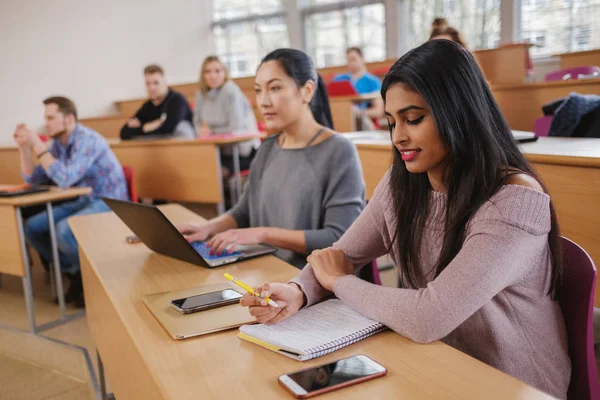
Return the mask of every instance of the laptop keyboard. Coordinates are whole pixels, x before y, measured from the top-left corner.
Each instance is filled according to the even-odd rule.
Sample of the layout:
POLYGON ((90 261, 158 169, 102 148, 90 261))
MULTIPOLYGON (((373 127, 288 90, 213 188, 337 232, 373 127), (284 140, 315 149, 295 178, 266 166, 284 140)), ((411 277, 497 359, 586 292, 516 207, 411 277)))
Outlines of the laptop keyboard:
POLYGON ((233 256, 239 256, 243 254, 236 251, 233 252, 225 251, 220 255, 211 255, 209 249, 204 242, 197 241, 190 243, 195 250, 206 260, 216 260, 225 258, 233 256))

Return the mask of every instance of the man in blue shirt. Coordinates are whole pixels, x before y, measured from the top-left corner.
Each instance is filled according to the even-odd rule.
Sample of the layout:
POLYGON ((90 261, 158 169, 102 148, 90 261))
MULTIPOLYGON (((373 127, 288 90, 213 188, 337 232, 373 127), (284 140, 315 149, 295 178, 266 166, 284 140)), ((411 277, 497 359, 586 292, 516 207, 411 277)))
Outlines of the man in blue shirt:
MULTIPOLYGON (((121 165, 103 137, 96 132, 78 123, 75 103, 64 97, 51 97, 43 101, 45 108, 45 126, 49 137, 53 139, 50 145, 45 143, 24 124, 18 124, 13 136, 19 148, 21 173, 28 183, 41 184, 52 182, 61 188, 78 187, 92 187, 92 194, 58 205, 53 209, 61 267, 70 279, 70 285, 66 300, 80 307, 84 305, 77 244, 67 222, 68 217, 110 211, 99 197, 103 196, 118 199, 128 199, 127 188, 121 165), (40 161, 37 166, 34 159, 40 161)), ((33 216, 26 221, 24 227, 26 239, 39 253, 42 259, 47 261, 52 259, 48 216, 45 211, 33 216)))
MULTIPOLYGON (((349 73, 336 76, 333 81, 350 81, 358 94, 364 94, 379 93, 381 89, 381 80, 376 76, 367 71, 365 60, 361 49, 357 47, 352 47, 347 49, 346 54, 349 73)), ((371 101, 362 103, 357 106, 357 116, 366 119, 377 120, 384 117, 384 106, 383 99, 379 97, 371 101)))

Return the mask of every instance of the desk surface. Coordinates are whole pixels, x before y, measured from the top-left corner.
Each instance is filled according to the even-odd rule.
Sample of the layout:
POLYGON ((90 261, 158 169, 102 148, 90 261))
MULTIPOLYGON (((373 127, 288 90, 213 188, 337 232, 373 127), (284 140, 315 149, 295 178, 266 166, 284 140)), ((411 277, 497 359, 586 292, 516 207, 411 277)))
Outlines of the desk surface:
POLYGON ((234 134, 220 135, 213 135, 196 139, 171 139, 149 140, 130 140, 124 141, 117 139, 106 139, 112 148, 140 147, 163 146, 196 146, 217 145, 238 143, 262 137, 259 133, 247 133, 249 134, 232 135, 234 134))
POLYGON ((91 188, 78 188, 60 189, 56 187, 52 187, 49 191, 12 197, 8 197, 0 198, 0 205, 11 205, 16 207, 20 207, 68 199, 90 194, 92 190, 91 188))
MULTIPOLYGON (((143 244, 127 245, 124 239, 130 232, 113 213, 71 218, 70 224, 81 248, 83 274, 89 327, 103 360, 108 378, 117 398, 157 398, 196 399, 200 397, 224 399, 245 398, 252 392, 255 398, 269 399, 292 398, 276 383, 279 375, 356 354, 367 354, 387 367, 389 371, 386 377, 327 395, 327 399, 402 398, 525 398, 540 399, 549 397, 517 380, 474 359, 440 342, 422 346, 391 332, 383 333, 329 355, 307 362, 298 362, 236 338, 237 329, 181 341, 173 340, 143 304, 141 295, 223 282, 223 273, 228 272, 252 285, 260 284, 266 281, 287 281, 299 271, 271 255, 211 270, 195 266, 150 252, 143 244)), ((201 218, 180 206, 169 205, 162 208, 169 219, 176 223, 195 220, 201 222, 201 218)))
MULTIPOLYGON (((556 81, 543 82, 527 83, 501 84, 491 86, 492 91, 507 90, 525 90, 545 88, 560 88, 564 87, 569 88, 573 88, 572 91, 577 91, 578 87, 590 85, 600 85, 600 78, 595 78, 591 79, 582 79, 576 80, 556 81)), ((567 92, 564 97, 568 96, 567 92)))
MULTIPOLYGON (((537 141, 519 144, 519 147, 527 157, 531 161, 561 164, 567 162, 571 165, 589 166, 600 167, 600 139, 594 138, 571 138, 549 137, 540 137, 537 141)), ((391 143, 388 137, 378 131, 361 134, 360 132, 344 134, 347 137, 359 148, 372 149, 380 149, 384 150, 391 149, 391 143)))
POLYGON ((356 102, 366 101, 376 99, 381 97, 379 93, 372 93, 368 94, 357 94, 353 95, 335 96, 330 96, 329 100, 331 101, 329 102, 349 101, 356 102))

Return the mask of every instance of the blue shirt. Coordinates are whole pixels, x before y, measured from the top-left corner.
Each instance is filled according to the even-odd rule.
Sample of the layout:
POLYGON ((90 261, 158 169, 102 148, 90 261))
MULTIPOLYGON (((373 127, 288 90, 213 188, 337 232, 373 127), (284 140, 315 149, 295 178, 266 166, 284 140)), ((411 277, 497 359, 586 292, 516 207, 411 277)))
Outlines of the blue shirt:
POLYGON ((93 130, 78 123, 68 140, 68 144, 64 145, 58 140, 54 140, 48 150, 57 159, 46 170, 39 164, 31 175, 23 175, 27 182, 34 184, 44 184, 49 178, 61 188, 65 189, 71 187, 88 187, 92 188, 91 198, 106 197, 125 200, 129 199, 127 187, 122 167, 106 141, 102 136, 93 130))
MULTIPOLYGON (((346 74, 339 75, 334 78, 334 81, 350 81, 353 86, 358 94, 367 94, 380 91, 382 86, 381 80, 376 76, 370 73, 366 72, 357 80, 352 80, 352 75, 348 73, 346 74)), ((364 102, 359 105, 360 108, 368 108, 368 102, 364 102)))

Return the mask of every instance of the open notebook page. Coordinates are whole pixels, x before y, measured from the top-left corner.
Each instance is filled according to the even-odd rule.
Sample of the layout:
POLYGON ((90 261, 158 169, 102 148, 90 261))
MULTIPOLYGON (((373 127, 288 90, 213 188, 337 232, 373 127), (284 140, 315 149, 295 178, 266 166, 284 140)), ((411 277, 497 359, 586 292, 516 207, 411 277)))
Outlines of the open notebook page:
POLYGON ((301 354, 308 354, 312 351, 329 347, 339 346, 345 342, 366 335, 382 328, 383 325, 366 317, 346 306, 338 299, 331 299, 302 310, 289 319, 274 325, 245 325, 240 328, 241 332, 266 343, 301 354))

